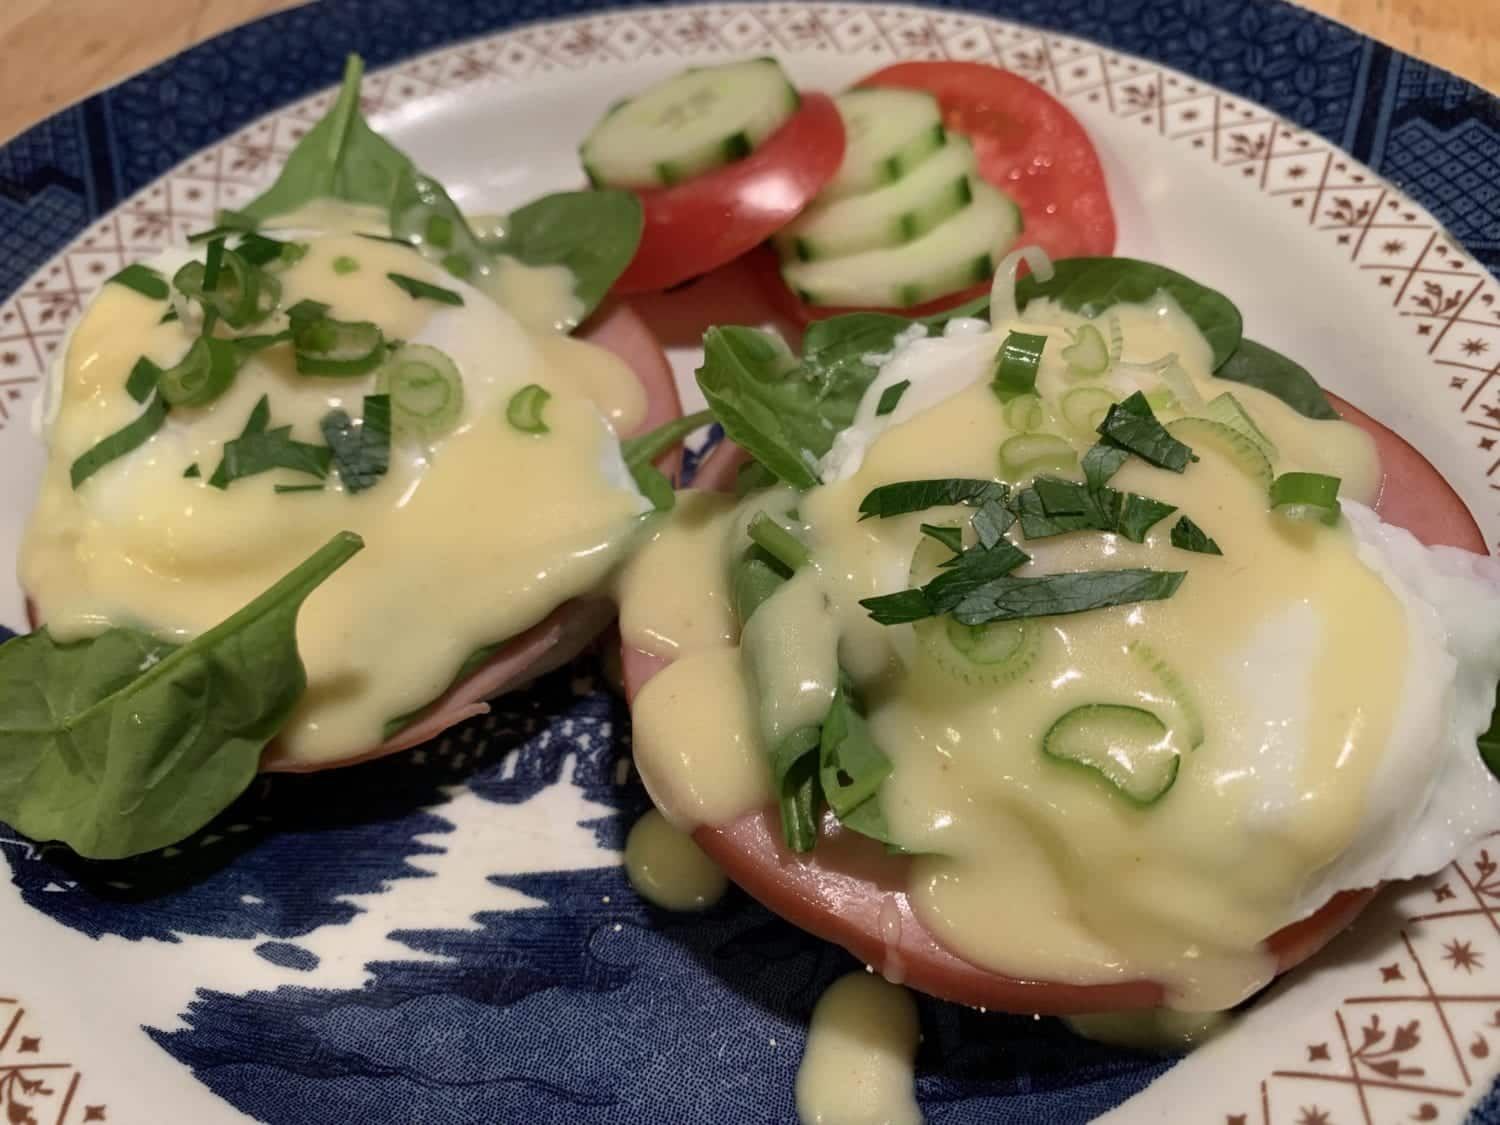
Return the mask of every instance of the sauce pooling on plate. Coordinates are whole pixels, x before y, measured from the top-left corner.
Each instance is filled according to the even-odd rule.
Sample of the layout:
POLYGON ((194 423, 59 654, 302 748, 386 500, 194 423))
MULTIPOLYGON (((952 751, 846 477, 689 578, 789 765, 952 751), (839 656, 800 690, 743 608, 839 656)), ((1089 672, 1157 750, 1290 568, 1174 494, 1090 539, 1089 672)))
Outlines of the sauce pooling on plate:
MULTIPOLYGON (((309 688, 273 750, 278 765, 309 766, 379 744, 394 726, 442 694, 477 653, 528 628, 566 600, 590 591, 622 559, 647 504, 633 485, 614 436, 638 423, 646 405, 639 381, 615 355, 542 327, 566 318, 572 297, 558 266, 532 271, 506 258, 495 292, 527 291, 529 304, 519 317, 406 247, 349 232, 374 221, 354 211, 322 205, 285 221, 281 255, 257 268, 263 286, 279 289, 278 307, 249 329, 214 326, 211 337, 238 340, 234 381, 209 403, 174 405, 151 437, 75 484, 77 460, 143 414, 130 377, 143 359, 169 377, 204 329, 198 306, 160 299, 123 284, 108 284, 77 325, 58 368, 48 422, 49 464, 21 554, 20 576, 40 619, 63 642, 126 623, 177 639, 195 636, 244 604, 339 529, 357 531, 369 549, 305 605, 297 631, 309 688), (377 346, 385 362, 362 367, 362 358, 377 346), (246 332, 273 339, 245 343, 246 332)), ((169 280, 192 259, 176 252, 149 265, 169 280)))
POLYGON ((1303 417, 1269 394, 1211 376, 1211 350, 1191 320, 1165 295, 1084 318, 1036 300, 1016 323, 953 322, 939 338, 916 326, 884 357, 850 424, 817 467, 820 486, 761 488, 740 501, 701 497, 631 563, 622 625, 626 645, 670 661, 635 699, 636 762, 658 806, 681 826, 725 825, 773 800, 771 764, 822 736, 823 789, 857 792, 844 823, 910 854, 904 891, 924 928, 963 960, 1015 979, 1087 984, 1160 981, 1171 1006, 1193 1011, 1228 1008, 1264 985, 1277 966, 1265 939, 1343 891, 1426 869, 1427 854, 1482 813, 1480 798, 1452 821, 1411 795, 1431 792, 1451 749, 1485 795, 1491 785, 1469 739, 1451 725, 1453 681, 1431 671, 1491 659, 1484 641, 1453 630, 1454 615, 1483 591, 1444 555, 1430 558, 1370 514, 1380 476, 1371 440, 1352 425, 1303 417), (746 550, 753 541, 791 572, 756 600, 738 636, 725 639, 723 608, 746 604, 746 550), (1009 603, 938 599, 937 589, 1004 573, 1009 603), (975 537, 1008 535, 1021 557, 984 575, 975 537), (864 770, 827 772, 833 715, 844 725, 831 753, 859 746, 864 770), (1034 382, 1007 388, 1003 349, 1031 351, 1034 382), (1111 415, 1129 455, 1090 454, 1111 415), (1077 594, 1027 586, 1057 575, 1084 576, 1077 594), (985 485, 1010 487, 1008 511, 985 514, 985 485), (903 506, 915 482, 948 482, 924 502, 903 506), (669 560, 678 578, 666 589, 643 580, 669 560), (1098 595, 1106 571, 1124 575, 1111 601, 1098 595), (1314 493, 1336 477, 1342 506, 1314 493), (1050 610, 1033 615, 1024 600, 1046 594, 1050 610))

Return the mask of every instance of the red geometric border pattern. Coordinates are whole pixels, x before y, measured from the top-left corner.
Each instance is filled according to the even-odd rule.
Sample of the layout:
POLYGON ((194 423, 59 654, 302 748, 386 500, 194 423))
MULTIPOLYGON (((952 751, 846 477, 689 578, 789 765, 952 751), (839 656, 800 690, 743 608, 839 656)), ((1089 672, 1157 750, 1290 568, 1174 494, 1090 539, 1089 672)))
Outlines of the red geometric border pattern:
MULTIPOLYGON (((435 53, 372 75, 363 88, 369 114, 462 86, 568 72, 603 62, 786 50, 868 56, 873 63, 896 58, 970 59, 995 63, 1024 75, 1068 102, 1103 103, 1116 117, 1180 143, 1298 211, 1350 266, 1357 283, 1389 292, 1390 307, 1424 344, 1434 385, 1442 389, 1471 432, 1477 469, 1500 493, 1500 286, 1420 208, 1319 137, 1190 78, 1077 41, 977 16, 906 8, 700 6, 613 14, 524 29, 435 53)), ((1325 1031, 1258 1083, 1257 1102, 1216 1117, 1227 1125, 1340 1125, 1390 1120, 1433 1122, 1462 1110, 1495 1068, 1484 1063, 1500 1046, 1500 988, 1490 983, 1500 962, 1500 874, 1486 849, 1410 892, 1431 899, 1392 940, 1390 961, 1371 967, 1370 992, 1349 997, 1328 1013, 1325 1031)), ((23 409, 85 300, 114 272, 210 224, 216 211, 247 200, 272 177, 282 159, 329 102, 325 94, 271 115, 181 165, 98 222, 0 307, 0 432, 23 409)), ((0 997, 0 1105, 17 1125, 105 1120, 106 1106, 78 1103, 79 1074, 71 1065, 18 1058, 40 1051, 40 1040, 21 1034, 25 1012, 18 1001, 0 997)))

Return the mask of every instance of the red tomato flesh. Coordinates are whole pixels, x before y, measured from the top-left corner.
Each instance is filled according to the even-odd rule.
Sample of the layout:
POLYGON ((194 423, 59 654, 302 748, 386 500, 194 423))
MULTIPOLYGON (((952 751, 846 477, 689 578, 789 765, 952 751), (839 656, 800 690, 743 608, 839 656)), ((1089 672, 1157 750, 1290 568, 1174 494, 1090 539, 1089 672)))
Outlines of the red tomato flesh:
MULTIPOLYGON (((1052 258, 1113 254, 1116 240, 1115 222, 1102 166, 1085 129, 1061 102, 1032 82, 999 68, 974 62, 906 62, 881 69, 856 84, 922 90, 938 98, 947 128, 971 139, 982 176, 1010 196, 1020 207, 1023 220, 1022 243, 1038 245, 1052 258)), ((777 269, 763 276, 768 294, 780 310, 804 323, 857 310, 841 307, 806 305, 787 289, 777 269)), ((921 317, 956 306, 988 291, 985 283, 912 308, 884 310, 921 317)))
POLYGON ((839 113, 828 95, 804 93, 799 110, 747 157, 670 187, 636 190, 644 209, 644 230, 635 257, 613 289, 616 293, 629 294, 665 289, 715 269, 750 250, 790 222, 835 174, 844 158, 844 128, 839 113))
MULTIPOLYGON (((880 844, 841 829, 831 813, 825 814, 825 833, 812 853, 800 856, 784 847, 776 808, 747 813, 730 825, 699 827, 693 838, 742 888, 773 911, 816 936, 843 946, 859 959, 918 990, 956 1002, 1010 1012, 1064 1015, 1160 1006, 1166 995, 1159 981, 1142 980, 1096 985, 1013 978, 973 964, 942 945, 915 914, 906 893, 908 860, 888 854, 880 844), (894 912, 900 927, 889 925, 894 912)), ((1336 410, 1375 439, 1384 479, 1375 509, 1389 522, 1405 527, 1426 545, 1446 544, 1484 553, 1484 537, 1461 499, 1430 463, 1401 437, 1342 400, 1329 395, 1336 410)), ((1265 943, 1282 973, 1311 956, 1353 921, 1379 888, 1337 893, 1317 912, 1270 935, 1265 943)), ((729 491, 744 452, 726 443, 700 467, 697 486, 729 491)), ((631 699, 666 662, 628 647, 622 651, 626 694, 631 699)))

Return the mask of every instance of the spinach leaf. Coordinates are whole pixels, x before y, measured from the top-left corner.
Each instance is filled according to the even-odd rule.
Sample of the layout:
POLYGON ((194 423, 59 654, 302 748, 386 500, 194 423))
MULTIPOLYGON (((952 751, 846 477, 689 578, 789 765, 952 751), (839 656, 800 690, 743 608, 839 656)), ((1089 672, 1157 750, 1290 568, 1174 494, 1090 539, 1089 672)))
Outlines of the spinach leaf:
POLYGON ((917 321, 885 313, 854 313, 816 322, 805 332, 803 357, 799 363, 774 336, 744 327, 713 328, 704 336, 705 359, 697 374, 698 383, 728 438, 740 445, 779 479, 804 490, 817 484, 816 463, 831 447, 835 436, 852 422, 858 403, 879 369, 865 358, 890 352, 897 336, 917 322, 938 331, 951 319, 983 312, 986 300, 982 299, 917 321))
POLYGON ((494 253, 508 255, 531 267, 562 265, 571 271, 574 278, 574 295, 584 308, 583 317, 594 310, 631 261, 637 249, 644 226, 643 210, 636 194, 621 190, 588 190, 547 195, 515 210, 503 221, 503 234, 484 244, 494 253))
POLYGON ((264 747, 284 725, 305 689, 305 672, 296 647, 295 621, 305 599, 364 545, 358 536, 345 531, 232 617, 181 647, 134 629, 115 628, 89 640, 60 644, 45 629, 0 645, 0 818, 33 839, 64 841, 83 857, 117 860, 181 841, 229 805, 252 782, 264 747))
POLYGON ((1111 443, 1158 467, 1181 473, 1195 457, 1190 448, 1170 434, 1155 417, 1143 393, 1136 391, 1122 401, 1111 405, 1097 432, 1111 443))
POLYGON ((927 480, 899 482, 876 487, 862 499, 859 510, 862 520, 870 517, 884 518, 924 510, 932 507, 962 504, 980 506, 991 501, 1004 502, 1009 489, 1004 483, 978 478, 938 478, 927 480))
POLYGON ((1180 585, 1186 573, 1137 568, 1058 573, 1035 577, 1000 576, 974 589, 953 607, 952 616, 962 624, 974 625, 1039 616, 1063 615, 1171 597, 1180 585))
POLYGON ((347 60, 342 87, 330 111, 300 140, 287 159, 279 177, 268 190, 240 210, 240 214, 258 222, 293 211, 315 200, 330 198, 389 209, 402 177, 414 171, 409 158, 374 131, 366 122, 360 110, 360 87, 364 61, 352 53, 347 60))
POLYGON ((1334 420, 1340 418, 1315 380, 1303 367, 1273 350, 1250 339, 1244 339, 1226 362, 1215 371, 1216 377, 1256 387, 1276 397, 1304 416, 1319 420, 1334 420))
POLYGON ((1193 552, 1217 555, 1222 555, 1222 551, 1214 540, 1194 522, 1186 516, 1182 516, 1172 528, 1170 534, 1170 541, 1174 547, 1193 552))
POLYGON ((822 725, 819 746, 819 761, 823 793, 841 822, 857 809, 875 798, 878 790, 894 768, 889 759, 874 742, 865 719, 851 699, 852 686, 845 682, 836 693, 822 725))
POLYGON ((1500 689, 1497 689, 1496 703, 1489 729, 1478 738, 1478 745, 1482 758, 1496 777, 1500 777, 1500 689))
POLYGON ((1091 317, 1118 303, 1147 301, 1160 291, 1166 291, 1195 323, 1212 348, 1214 369, 1223 365, 1241 344, 1242 318, 1236 306, 1222 294, 1162 265, 1128 258, 1088 257, 1056 260, 1052 279, 1044 283, 1029 275, 1018 282, 1016 289, 1017 306, 1022 309, 1032 300, 1048 296, 1067 309, 1091 317))

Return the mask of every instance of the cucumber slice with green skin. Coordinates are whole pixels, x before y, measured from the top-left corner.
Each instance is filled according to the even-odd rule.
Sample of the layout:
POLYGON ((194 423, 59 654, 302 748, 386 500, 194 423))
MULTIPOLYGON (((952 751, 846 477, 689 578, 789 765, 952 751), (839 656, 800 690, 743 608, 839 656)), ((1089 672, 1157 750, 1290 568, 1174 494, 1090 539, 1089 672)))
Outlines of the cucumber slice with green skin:
POLYGON ((1019 211, 1011 201, 994 187, 981 182, 973 184, 974 198, 969 205, 916 240, 897 247, 874 250, 811 262, 788 262, 782 266, 783 279, 804 303, 812 305, 867 307, 905 307, 920 304, 992 279, 995 265, 1011 247, 1020 232, 1019 211))
POLYGON ((1201 457, 1205 453, 1221 455, 1253 481, 1268 491, 1274 478, 1272 465, 1257 443, 1231 427, 1203 417, 1185 417, 1168 423, 1166 428, 1171 435, 1189 446, 1201 457))
POLYGON ((1071 443, 1058 435, 1043 433, 1022 433, 1008 438, 1000 445, 999 460, 1002 478, 1013 481, 1045 471, 1064 471, 1076 466, 1078 458, 1077 451, 1071 443))
POLYGON ((1072 709, 1059 718, 1042 738, 1042 750, 1051 759, 1093 770, 1130 801, 1143 807, 1154 803, 1167 793, 1175 782, 1180 766, 1180 755, 1173 744, 1169 730, 1155 714, 1140 708, 1114 704, 1089 704, 1072 709))
POLYGON ((1118 400, 1116 395, 1101 387, 1088 386, 1071 389, 1061 397, 1060 407, 1063 418, 1071 428, 1084 437, 1092 437, 1108 412, 1109 408, 1118 400))
POLYGON ((834 98, 845 126, 846 143, 845 155, 839 170, 822 195, 826 199, 839 199, 893 183, 914 171, 948 142, 939 106, 934 96, 921 91, 867 88, 849 91, 834 98))
POLYGON ((784 258, 807 261, 904 244, 922 235, 972 202, 972 182, 979 177, 971 145, 957 136, 909 175, 890 185, 837 200, 817 203, 776 236, 777 245, 784 258))
POLYGON ((776 60, 765 58, 683 71, 612 107, 585 139, 580 149, 581 162, 595 186, 654 187, 672 184, 746 156, 795 112, 801 99, 776 60))
POLYGON ((1233 394, 1225 392, 1208 402, 1203 411, 1204 417, 1230 427, 1256 443, 1269 460, 1274 462, 1277 457, 1276 447, 1269 437, 1258 427, 1253 418, 1233 394))

